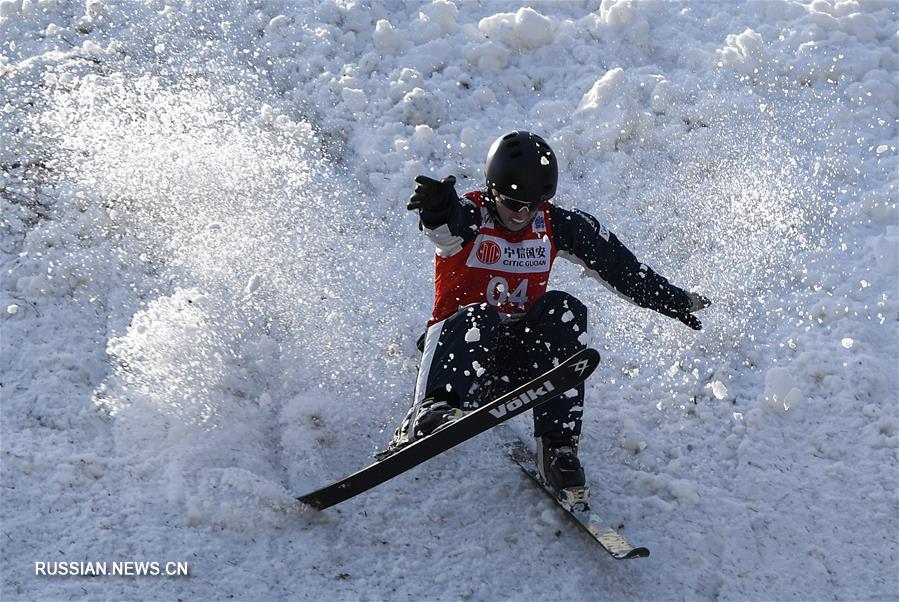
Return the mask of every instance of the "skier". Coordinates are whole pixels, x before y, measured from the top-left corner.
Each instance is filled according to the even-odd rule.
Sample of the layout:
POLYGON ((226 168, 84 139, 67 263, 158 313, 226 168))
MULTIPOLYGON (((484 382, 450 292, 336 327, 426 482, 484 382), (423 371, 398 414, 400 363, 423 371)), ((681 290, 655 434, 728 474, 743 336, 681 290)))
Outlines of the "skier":
MULTIPOLYGON (((457 196, 453 175, 438 181, 422 175, 416 178, 417 186, 406 209, 419 211, 421 227, 436 246, 435 304, 428 328, 418 343, 422 354, 413 403, 385 452, 389 454, 546 371, 587 344, 587 310, 583 303, 566 292, 545 290, 555 257, 570 259, 610 289, 638 305, 674 317, 697 331, 703 327, 693 313, 711 304, 705 296, 680 289, 642 263, 607 228, 586 212, 563 209, 550 202, 557 190, 558 166, 554 153, 542 137, 526 131, 513 131, 494 140, 486 159, 486 188, 457 196)), ((584 399, 584 384, 533 410, 539 473, 560 498, 579 499, 586 495, 584 472, 577 455, 584 399)))

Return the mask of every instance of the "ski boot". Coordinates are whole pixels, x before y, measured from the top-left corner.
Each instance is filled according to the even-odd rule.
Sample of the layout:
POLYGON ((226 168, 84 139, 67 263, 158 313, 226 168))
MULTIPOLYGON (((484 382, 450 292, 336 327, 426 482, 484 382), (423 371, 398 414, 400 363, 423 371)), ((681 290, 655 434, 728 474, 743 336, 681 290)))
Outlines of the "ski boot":
POLYGON ((586 484, 584 471, 577 456, 578 436, 569 432, 549 432, 537 438, 537 463, 539 474, 560 501, 572 509, 578 508, 588 510, 589 494, 589 489, 586 484))
POLYGON ((456 406, 453 401, 439 400, 432 398, 426 398, 419 406, 418 411, 412 424, 415 439, 422 438, 440 430, 464 415, 463 411, 456 406))
POLYGON ((463 411, 453 405, 451 401, 440 400, 433 398, 427 398, 409 410, 400 426, 396 430, 392 439, 385 450, 375 454, 375 460, 382 460, 404 447, 419 439, 438 431, 464 415, 463 411))

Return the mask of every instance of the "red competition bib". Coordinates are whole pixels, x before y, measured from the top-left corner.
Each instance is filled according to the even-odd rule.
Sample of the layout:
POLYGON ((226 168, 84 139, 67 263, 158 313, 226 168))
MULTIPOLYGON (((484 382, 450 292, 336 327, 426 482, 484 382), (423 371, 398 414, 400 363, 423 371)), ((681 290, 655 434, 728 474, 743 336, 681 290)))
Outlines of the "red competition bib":
POLYGON ((547 203, 543 203, 529 226, 520 232, 511 232, 499 227, 485 206, 485 199, 479 191, 465 194, 481 211, 481 224, 476 238, 468 243, 457 253, 449 257, 435 256, 435 307, 430 325, 445 319, 464 306, 475 303, 486 303, 503 313, 512 315, 525 313, 535 301, 546 292, 550 271, 556 254, 547 203))

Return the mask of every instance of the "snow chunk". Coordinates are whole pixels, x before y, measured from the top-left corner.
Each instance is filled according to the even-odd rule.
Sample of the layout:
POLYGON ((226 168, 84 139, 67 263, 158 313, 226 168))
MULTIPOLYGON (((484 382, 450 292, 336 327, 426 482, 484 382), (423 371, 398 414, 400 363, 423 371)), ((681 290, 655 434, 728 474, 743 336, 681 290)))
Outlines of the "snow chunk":
MULTIPOLYGON (((590 89, 583 94, 571 118, 574 132, 581 134, 580 139, 574 143, 577 148, 584 149, 612 150, 620 142, 639 139, 648 140, 654 135, 653 120, 652 114, 645 110, 643 103, 652 100, 646 97, 646 83, 658 82, 661 76, 653 76, 647 80, 635 74, 630 75, 621 68, 613 68, 593 83, 590 89)), ((665 109, 667 105, 661 98, 657 105, 659 109, 665 109)))
POLYGON ((559 518, 559 513, 554 510, 556 509, 549 507, 541 511, 539 519, 543 524, 548 525, 554 527, 558 526, 562 523, 559 518))
POLYGON ((635 454, 640 452, 647 447, 647 444, 641 433, 635 432, 629 432, 622 435, 621 444, 622 448, 635 454))
POLYGON ((18 305, 14 304, 12 304, 8 306, 6 310, 8 315, 15 315, 17 314, 19 309, 18 305))
POLYGON ((664 114, 677 100, 671 86, 669 81, 664 79, 655 84, 650 97, 650 107, 656 114, 664 114))
POLYGON ((880 417, 881 413, 880 408, 874 404, 866 404, 862 409, 862 414, 867 418, 876 418, 880 417))
POLYGON ((3 0, 0 4, 0 19, 12 19, 20 15, 20 2, 17 0, 3 0))
POLYGON ((848 349, 852 348, 854 344, 854 340, 852 338, 846 337, 841 340, 841 344, 843 348, 848 349))
POLYGON ((634 19, 635 13, 630 0, 613 0, 602 2, 600 9, 600 17, 602 22, 608 25, 614 26, 627 25, 634 19))
POLYGON ((795 380, 789 370, 780 367, 771 369, 766 373, 765 384, 765 398, 773 409, 778 409, 782 408, 784 412, 799 404, 802 398, 802 392, 797 388, 795 380))
POLYGON ((399 50, 402 44, 402 40, 391 23, 385 19, 377 21, 373 35, 373 40, 375 48, 380 51, 386 53, 391 53, 399 50))
POLYGON ((516 13, 500 13, 483 19, 479 22, 478 29, 489 38, 498 40, 519 51, 531 50, 551 44, 555 41, 556 22, 552 19, 547 17, 528 7, 520 8, 516 13))
POLYGON ((249 295, 253 294, 259 288, 262 283, 263 277, 260 273, 255 273, 249 280, 245 288, 245 294, 249 295))
POLYGON ((620 94, 625 78, 624 70, 619 67, 607 71, 600 80, 595 81, 591 89, 584 94, 575 112, 580 117, 588 119, 601 117, 607 106, 620 94))
POLYGON ((444 34, 453 33, 458 29, 457 21, 458 13, 458 9, 455 4, 446 0, 434 0, 431 4, 422 7, 421 12, 426 15, 429 21, 438 25, 444 34))
POLYGON ((695 483, 685 479, 673 479, 668 485, 669 492, 678 500, 690 502, 694 504, 698 504, 700 500, 695 483))
POLYGON ((464 338, 466 342, 475 342, 480 341, 480 332, 477 327, 473 327, 467 331, 464 338))
POLYGON ((726 37, 726 43, 724 47, 716 51, 719 67, 729 67, 739 74, 744 75, 755 75, 765 61, 762 35, 748 28, 743 32, 737 35, 731 34, 726 37))
POLYGON ((899 256, 895 251, 899 242, 899 227, 890 224, 886 229, 886 233, 876 236, 868 238, 865 243, 866 249, 873 253, 875 266, 879 269, 884 276, 893 277, 899 272, 899 256))
POLYGON ((93 20, 96 19, 107 19, 110 17, 111 13, 110 7, 100 0, 87 0, 85 3, 85 14, 93 20))
POLYGON ((489 41, 485 43, 472 46, 466 49, 465 54, 467 60, 471 63, 476 65, 480 70, 488 72, 499 72, 505 69, 509 62, 510 52, 502 46, 492 41, 489 41))
POLYGON ((271 19, 265 29, 265 34, 268 36, 281 34, 290 25, 290 19, 284 15, 278 15, 271 19))
POLYGON ((344 105, 348 110, 354 113, 360 113, 364 112, 368 105, 368 101, 363 90, 352 88, 342 88, 341 94, 344 105))
POLYGON ((441 98, 421 88, 417 87, 404 96, 400 104, 403 124, 412 125, 426 124, 436 128, 440 125, 444 114, 444 107, 441 98))
POLYGON ((561 321, 564 323, 567 323, 574 319, 574 316, 571 310, 567 310, 561 317, 561 321))
POLYGON ((723 400, 727 395, 728 391, 725 385, 717 380, 712 382, 707 386, 712 389, 712 392, 716 399, 723 400))

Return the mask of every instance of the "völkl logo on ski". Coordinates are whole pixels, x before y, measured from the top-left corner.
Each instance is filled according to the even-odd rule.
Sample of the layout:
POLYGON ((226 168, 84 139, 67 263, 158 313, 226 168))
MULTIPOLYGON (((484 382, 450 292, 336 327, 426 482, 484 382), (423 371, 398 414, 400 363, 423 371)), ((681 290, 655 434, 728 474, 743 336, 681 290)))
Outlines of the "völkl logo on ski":
POLYGON ((573 366, 573 370, 581 374, 588 368, 590 364, 587 360, 582 360, 573 366))
POLYGON ((497 418, 501 418, 510 412, 513 412, 524 405, 524 404, 542 397, 555 390, 555 388, 551 382, 547 380, 539 387, 535 389, 530 389, 518 397, 498 407, 489 410, 491 414, 497 418))

